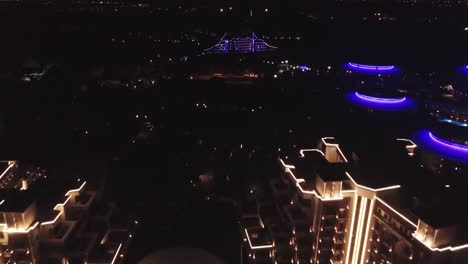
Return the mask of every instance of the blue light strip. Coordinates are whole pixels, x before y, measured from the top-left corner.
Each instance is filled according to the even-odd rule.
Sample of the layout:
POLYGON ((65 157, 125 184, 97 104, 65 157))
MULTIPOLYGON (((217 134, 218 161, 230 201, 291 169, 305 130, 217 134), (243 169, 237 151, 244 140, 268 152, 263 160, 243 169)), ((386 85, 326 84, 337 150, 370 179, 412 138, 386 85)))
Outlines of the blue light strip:
POLYGON ((453 120, 447 118, 443 118, 438 120, 441 122, 443 122, 451 124, 458 126, 464 127, 468 127, 468 124, 466 123, 461 122, 453 120))

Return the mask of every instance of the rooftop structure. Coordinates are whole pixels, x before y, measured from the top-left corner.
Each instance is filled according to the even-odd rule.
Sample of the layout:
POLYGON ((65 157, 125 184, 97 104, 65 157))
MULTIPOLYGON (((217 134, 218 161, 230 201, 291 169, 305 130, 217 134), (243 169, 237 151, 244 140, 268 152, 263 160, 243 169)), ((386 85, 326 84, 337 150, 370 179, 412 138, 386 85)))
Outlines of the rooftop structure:
POLYGON ((251 37, 232 38, 230 39, 227 38, 227 34, 224 34, 223 36, 217 44, 209 48, 204 50, 204 54, 216 54, 239 53, 249 53, 264 52, 273 51, 277 49, 277 47, 272 46, 266 43, 263 39, 259 39, 253 32, 251 37))
MULTIPOLYGON (((466 194, 454 191, 443 185, 443 179, 439 179, 419 165, 415 159, 415 153, 418 146, 408 139, 398 139, 389 143, 381 142, 338 141, 333 138, 327 137, 321 139, 316 148, 299 150, 295 158, 290 156, 278 158, 282 172, 279 178, 271 178, 271 197, 265 200, 273 200, 277 209, 277 216, 270 217, 258 210, 258 221, 244 222, 244 229, 255 228, 268 232, 273 241, 266 240, 254 245, 248 244, 250 261, 252 263, 406 263, 463 263, 468 255, 468 215, 455 210, 450 206, 453 201, 468 201, 466 194), (269 258, 258 258, 265 253, 269 258), (277 222, 273 219, 285 219, 277 222)), ((243 236, 248 240, 249 232, 243 236)), ((261 200, 257 207, 261 209, 261 200)))
POLYGON ((0 235, 0 263, 83 263, 106 264, 122 263, 128 246, 131 240, 132 225, 127 218, 125 227, 115 227, 113 210, 97 198, 95 191, 89 189, 87 182, 79 179, 71 180, 65 177, 61 179, 51 179, 45 176, 45 171, 41 169, 34 171, 29 170, 23 171, 17 161, 10 161, 0 181, 1 186, 0 191, 0 235), (21 183, 16 185, 17 180, 21 183))

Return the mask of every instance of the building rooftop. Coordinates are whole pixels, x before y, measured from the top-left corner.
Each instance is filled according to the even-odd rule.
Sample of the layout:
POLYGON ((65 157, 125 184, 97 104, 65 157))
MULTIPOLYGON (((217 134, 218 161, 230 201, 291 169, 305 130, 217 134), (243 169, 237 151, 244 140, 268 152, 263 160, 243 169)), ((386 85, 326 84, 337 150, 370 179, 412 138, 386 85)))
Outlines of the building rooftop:
POLYGON ((315 184, 316 176, 320 176, 324 181, 333 181, 348 180, 348 179, 345 173, 348 166, 348 164, 344 163, 334 163, 328 162, 321 152, 313 149, 308 150, 301 150, 302 154, 300 152, 298 156, 285 160, 286 164, 294 165, 296 167, 292 169, 294 173, 297 178, 301 178, 305 180, 307 185, 315 184))
POLYGON ((295 166, 291 170, 296 178, 306 180, 299 183, 303 190, 313 190, 315 186, 315 178, 319 175, 324 181, 342 181, 345 185, 351 183, 351 178, 359 185, 377 190, 388 187, 402 186, 391 192, 379 192, 379 197, 417 224, 418 218, 436 228, 450 226, 464 223, 468 221, 468 213, 454 208, 454 206, 468 202, 468 196, 464 190, 457 190, 456 186, 447 185, 445 178, 438 175, 423 167, 415 156, 409 155, 408 148, 412 142, 405 140, 397 140, 393 138, 377 138, 370 136, 364 136, 360 138, 340 138, 326 141, 330 144, 339 144, 340 149, 347 158, 348 162, 328 162, 319 150, 298 151, 295 157, 289 156, 288 160, 283 160, 285 164, 295 166))
POLYGON ((349 164, 348 171, 355 181, 359 184, 375 189, 384 188, 389 186, 400 185, 413 182, 417 182, 422 179, 426 179, 427 174, 414 160, 409 157, 405 147, 409 143, 390 139, 373 139, 367 138, 346 140, 340 141, 340 147, 347 158, 348 156, 349 164))

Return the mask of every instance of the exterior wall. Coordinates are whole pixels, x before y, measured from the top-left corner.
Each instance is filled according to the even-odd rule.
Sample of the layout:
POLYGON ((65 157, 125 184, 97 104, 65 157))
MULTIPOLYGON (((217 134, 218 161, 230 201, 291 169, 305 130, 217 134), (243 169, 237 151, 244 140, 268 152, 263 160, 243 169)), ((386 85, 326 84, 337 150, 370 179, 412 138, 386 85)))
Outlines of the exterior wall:
POLYGON ((369 238, 369 246, 366 250, 366 259, 371 263, 375 262, 378 263, 382 262, 389 263, 414 263, 414 250, 412 234, 415 230, 415 227, 411 225, 399 216, 378 201, 377 202, 372 216, 371 231, 371 235, 369 238))

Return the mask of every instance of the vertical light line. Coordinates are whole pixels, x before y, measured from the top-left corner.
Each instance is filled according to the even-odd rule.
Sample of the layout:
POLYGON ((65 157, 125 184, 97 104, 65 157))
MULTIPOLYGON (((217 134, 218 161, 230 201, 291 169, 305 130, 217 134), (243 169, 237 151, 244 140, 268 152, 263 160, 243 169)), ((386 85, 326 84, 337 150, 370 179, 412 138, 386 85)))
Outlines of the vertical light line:
POLYGON ((369 209, 368 219, 367 222, 367 226, 365 232, 363 248, 361 256, 361 262, 359 263, 363 264, 364 262, 364 258, 366 253, 366 249, 368 240, 368 237, 370 229, 370 225, 372 218, 373 212, 373 208, 375 203, 375 199, 372 199, 371 202, 369 209))
POLYGON ((366 209, 367 202, 367 198, 363 197, 362 198, 358 224, 356 234, 357 239, 356 240, 356 245, 353 252, 354 252, 353 257, 352 264, 357 263, 359 255, 359 251, 362 234, 362 232, 363 220, 366 209))
POLYGON ((345 263, 348 263, 350 250, 351 250, 352 239, 354 227, 354 223, 356 214, 356 212, 358 201, 357 202, 358 197, 356 193, 355 192, 354 197, 352 204, 353 207, 352 212, 351 224, 350 228, 350 232, 348 236, 348 243, 346 255, 345 263))

